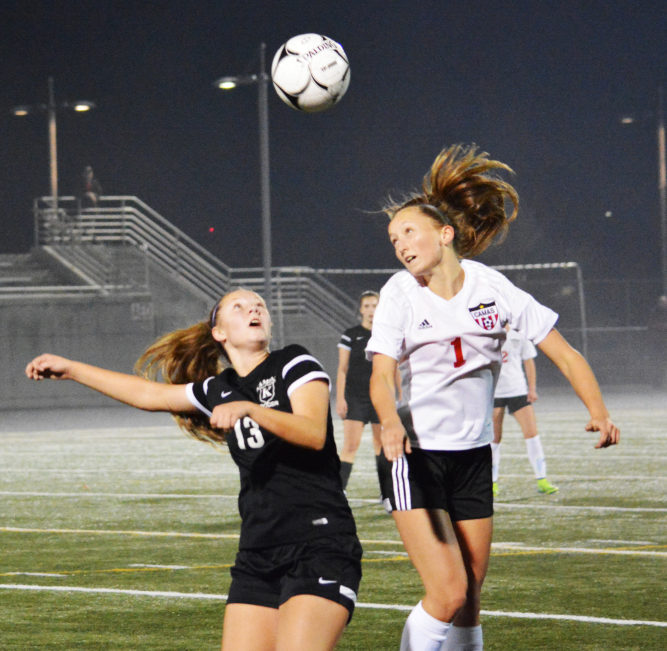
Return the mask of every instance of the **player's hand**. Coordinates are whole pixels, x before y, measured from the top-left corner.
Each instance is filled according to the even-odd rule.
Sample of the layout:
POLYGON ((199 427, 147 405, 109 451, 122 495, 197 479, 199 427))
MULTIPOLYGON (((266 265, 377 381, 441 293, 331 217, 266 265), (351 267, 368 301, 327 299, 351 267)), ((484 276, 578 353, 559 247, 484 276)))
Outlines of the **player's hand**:
POLYGON ((341 398, 336 400, 336 411, 338 415, 341 419, 345 419, 347 415, 348 407, 346 400, 343 398, 341 398))
POLYGON ((392 462, 400 458, 404 453, 411 454, 411 446, 404 427, 398 419, 382 425, 381 434, 381 441, 384 454, 388 461, 392 462))
POLYGON ((586 431, 596 431, 600 432, 600 437, 597 444, 593 447, 597 449, 604 448, 617 444, 620 440, 620 430, 608 417, 603 419, 598 419, 592 418, 585 427, 586 431))
POLYGON ((225 431, 232 430, 239 419, 247 416, 253 403, 246 401, 234 401, 218 405, 213 409, 210 421, 211 426, 225 431))
POLYGON ((212 427, 225 431, 232 430, 236 422, 241 418, 248 415, 254 403, 247 401, 235 401, 218 405, 213 409, 210 421, 212 427))
POLYGON ((538 396, 537 392, 533 390, 533 391, 529 390, 527 394, 527 401, 532 404, 533 403, 537 401, 539 396, 538 396))
POLYGON ((26 366, 25 373, 28 378, 37 381, 45 379, 69 379, 68 371, 71 361, 65 358, 50 354, 42 354, 35 358, 26 366))

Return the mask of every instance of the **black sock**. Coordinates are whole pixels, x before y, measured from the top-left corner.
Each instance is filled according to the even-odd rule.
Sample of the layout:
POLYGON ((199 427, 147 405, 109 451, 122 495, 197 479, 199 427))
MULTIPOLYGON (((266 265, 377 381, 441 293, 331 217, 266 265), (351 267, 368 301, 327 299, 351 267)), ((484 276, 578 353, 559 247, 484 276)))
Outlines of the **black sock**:
POLYGON ((344 490, 346 487, 352 470, 353 464, 345 461, 341 461, 340 474, 341 479, 344 490))

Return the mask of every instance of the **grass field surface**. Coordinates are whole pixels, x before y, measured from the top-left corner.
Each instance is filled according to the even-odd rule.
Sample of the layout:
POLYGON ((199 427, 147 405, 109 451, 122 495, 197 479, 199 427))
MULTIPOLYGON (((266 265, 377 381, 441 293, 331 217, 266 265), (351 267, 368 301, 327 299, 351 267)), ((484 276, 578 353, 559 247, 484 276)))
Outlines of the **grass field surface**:
MULTIPOLYGON (((0 412, 0 649, 219 649, 225 597, 238 540, 237 472, 228 454, 184 437, 167 416, 116 408, 95 410, 0 412)), ((667 649, 665 513, 667 395, 614 393, 607 398, 612 414, 622 430, 622 444, 615 449, 593 450, 594 436, 584 432, 585 412, 574 396, 545 396, 537 405, 538 424, 546 453, 550 480, 561 488, 559 494, 539 496, 515 421, 506 417, 492 556, 482 601, 486 650, 527 649, 667 649)), ((397 649, 405 616, 421 596, 420 581, 405 554, 392 520, 380 505, 368 430, 347 490, 364 548, 363 577, 356 611, 338 649, 397 649)), ((341 423, 336 420, 336 437, 340 441, 341 423)))

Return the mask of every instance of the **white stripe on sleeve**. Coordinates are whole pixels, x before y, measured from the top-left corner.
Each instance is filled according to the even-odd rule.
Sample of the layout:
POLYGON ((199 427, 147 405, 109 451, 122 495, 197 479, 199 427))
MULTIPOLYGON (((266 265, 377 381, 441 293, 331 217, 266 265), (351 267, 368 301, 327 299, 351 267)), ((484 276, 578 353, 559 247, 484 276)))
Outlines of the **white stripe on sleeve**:
MULTIPOLYGON (((186 384, 186 394, 189 400, 193 406, 210 417, 213 413, 205 407, 196 397, 193 390, 193 383, 186 384)), ((211 378, 209 378, 206 382, 204 386, 206 387, 206 385, 211 378)))
POLYGON ((321 368, 321 365, 317 359, 310 355, 302 354, 304 355, 299 355, 286 364, 283 368, 282 373, 282 377, 285 378, 287 374, 294 366, 305 361, 311 361, 315 363, 321 368))
POLYGON ((324 380, 330 388, 330 380, 327 374, 323 371, 319 370, 320 371, 313 371, 299 378, 290 384, 287 388, 287 394, 289 398, 293 392, 293 391, 307 383, 316 380, 324 380))

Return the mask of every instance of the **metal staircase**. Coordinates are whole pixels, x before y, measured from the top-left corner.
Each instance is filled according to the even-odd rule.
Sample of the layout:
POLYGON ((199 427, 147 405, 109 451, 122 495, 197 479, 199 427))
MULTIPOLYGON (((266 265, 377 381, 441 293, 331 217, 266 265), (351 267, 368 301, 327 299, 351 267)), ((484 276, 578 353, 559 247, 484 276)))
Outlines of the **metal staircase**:
MULTIPOLYGON (((68 286, 69 291, 108 294, 149 289, 149 267, 153 264, 182 283, 187 283, 192 292, 211 303, 230 289, 241 286, 263 293, 264 285, 263 269, 259 267, 231 268, 180 230, 138 198, 131 196, 103 196, 95 208, 81 209, 75 197, 60 197, 57 212, 52 209, 50 197, 37 198, 34 203, 35 245, 71 272, 78 280, 77 284, 68 286)), ((273 317, 279 324, 288 316, 313 316, 339 333, 356 320, 356 302, 311 267, 274 267, 271 274, 273 317)), ((47 288, 23 287, 24 293, 43 291, 47 288)), ((53 286, 54 293, 65 292, 66 288, 53 286)), ((6 288, 0 285, 0 298, 6 288)))

